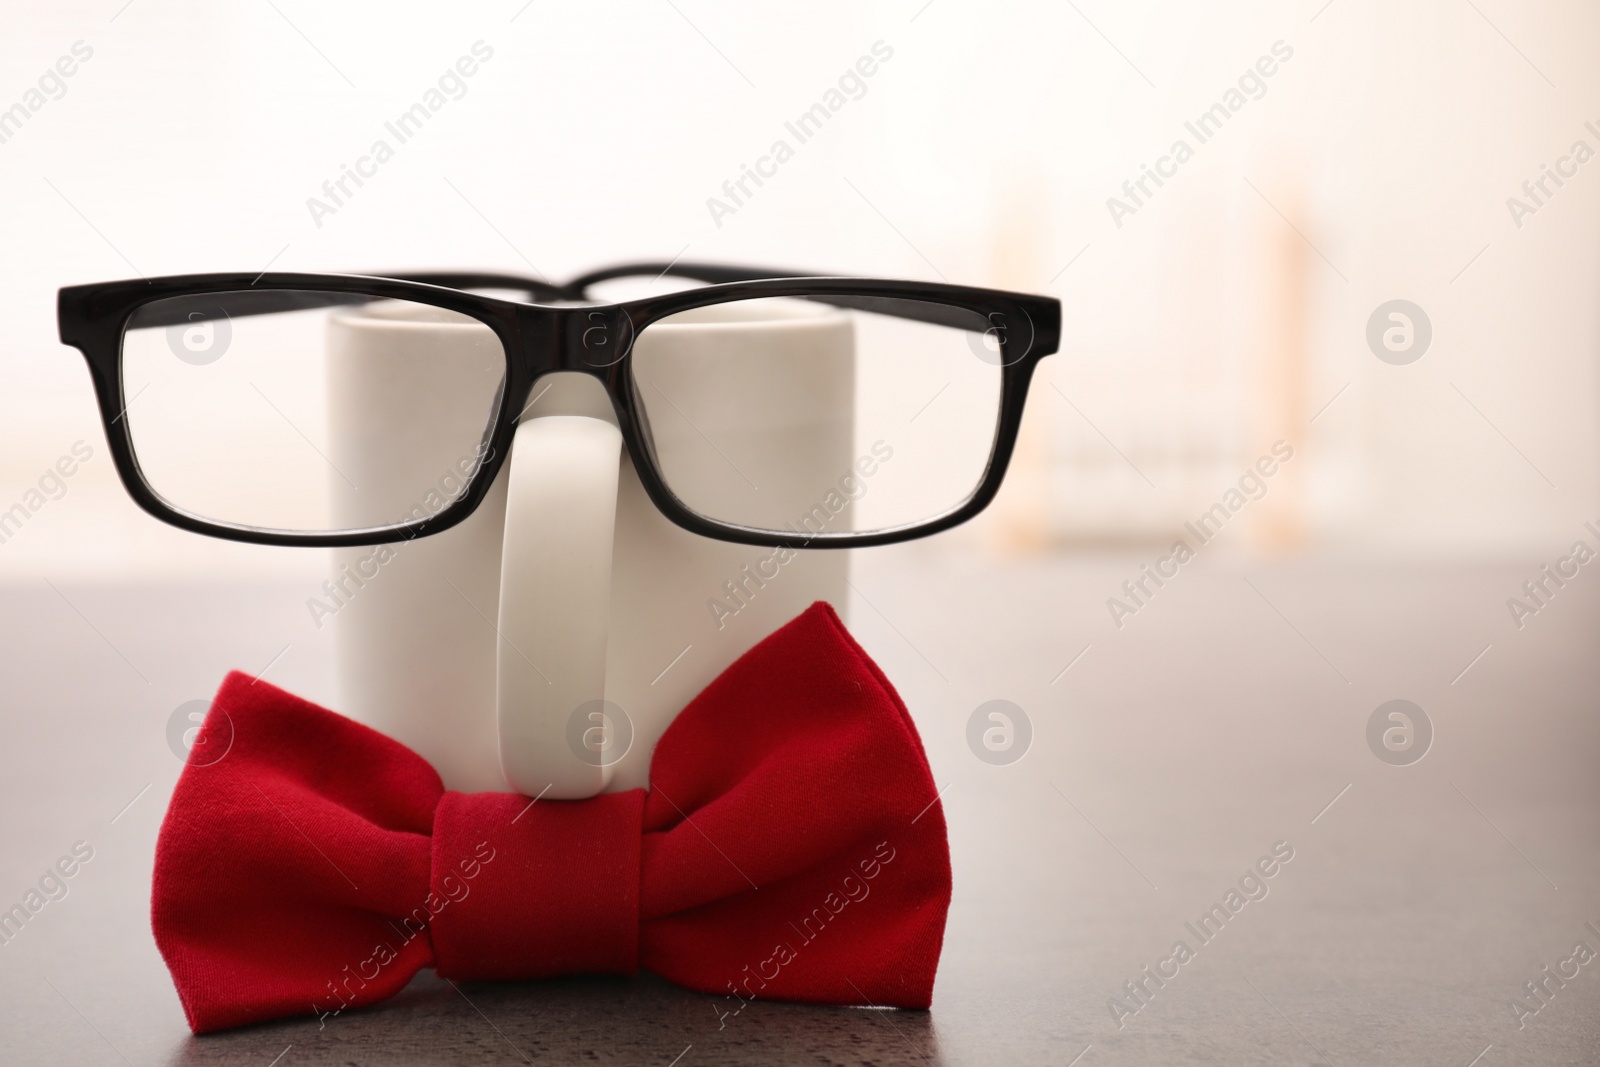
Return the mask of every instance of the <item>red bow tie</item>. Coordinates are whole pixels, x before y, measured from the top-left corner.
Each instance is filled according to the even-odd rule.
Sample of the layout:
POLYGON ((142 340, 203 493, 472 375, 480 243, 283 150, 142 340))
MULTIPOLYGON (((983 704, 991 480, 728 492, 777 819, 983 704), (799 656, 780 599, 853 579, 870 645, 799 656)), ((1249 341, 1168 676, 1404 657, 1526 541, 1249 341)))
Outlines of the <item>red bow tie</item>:
POLYGON ((466 980, 516 980, 584 973, 632 974, 641 966, 695 990, 738 997, 927 1008, 952 887, 945 824, 920 740, 900 697, 826 604, 818 603, 749 651, 693 700, 660 738, 650 768, 651 787, 579 801, 534 801, 512 793, 447 793, 432 767, 408 748, 370 729, 235 671, 224 681, 195 745, 232 745, 213 763, 191 757, 178 782, 157 843, 152 904, 154 936, 174 979, 191 1028, 198 1033, 289 1015, 335 1012, 384 1000, 429 964, 443 977, 466 980))

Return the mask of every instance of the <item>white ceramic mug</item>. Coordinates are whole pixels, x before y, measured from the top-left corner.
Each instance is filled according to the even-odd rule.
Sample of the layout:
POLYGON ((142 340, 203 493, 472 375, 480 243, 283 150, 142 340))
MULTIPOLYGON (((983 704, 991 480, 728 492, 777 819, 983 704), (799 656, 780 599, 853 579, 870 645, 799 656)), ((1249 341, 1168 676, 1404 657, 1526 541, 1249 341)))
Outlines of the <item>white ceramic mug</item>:
MULTIPOLYGON (((605 392, 589 375, 558 372, 539 380, 492 491, 472 517, 448 531, 397 545, 336 550, 334 582, 345 595, 334 619, 342 709, 428 758, 450 789, 576 798, 645 785, 653 746, 679 710, 742 653, 820 598, 844 609, 848 554, 738 545, 700 537, 672 525, 650 502, 632 467, 605 392)), ((784 455, 784 480, 828 487, 853 465, 854 335, 849 315, 822 305, 791 301, 754 301, 706 308, 644 332, 635 351, 671 356, 652 365, 681 371, 684 381, 661 381, 668 393, 742 376, 741 404, 722 407, 727 424, 696 427, 712 438, 747 436, 781 408, 794 432, 792 373, 802 374, 815 407, 801 434, 805 445, 784 455), (750 352, 779 352, 787 358, 737 362, 750 352)), ((378 501, 398 516, 417 505, 418 474, 403 456, 372 456, 361 428, 426 409, 441 441, 460 441, 461 419, 481 418, 481 397, 495 385, 472 377, 494 373, 483 360, 462 358, 475 345, 480 353, 487 327, 431 315, 417 305, 376 304, 336 314, 328 325, 330 461, 341 470, 360 469, 363 509, 378 501)), ((433 480, 448 498, 485 457, 470 452, 433 480)), ((424 427, 418 453, 441 455, 424 427)))

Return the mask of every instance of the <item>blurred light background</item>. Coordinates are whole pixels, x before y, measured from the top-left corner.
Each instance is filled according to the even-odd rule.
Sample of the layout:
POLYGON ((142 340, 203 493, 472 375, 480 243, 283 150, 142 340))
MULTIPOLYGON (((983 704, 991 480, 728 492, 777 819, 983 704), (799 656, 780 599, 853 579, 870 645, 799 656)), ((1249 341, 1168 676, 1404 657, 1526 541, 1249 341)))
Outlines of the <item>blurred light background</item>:
POLYGON ((1576 163, 1575 142, 1600 150, 1595 8, 1566 2, 1309 0, 1297 3, 969 3, 927 0, 773 9, 691 0, 606 4, 317 5, 291 0, 212 5, 110 1, 9 10, 0 44, 0 108, 13 108, 0 151, 6 230, 0 264, 0 511, 18 501, 80 439, 94 457, 0 546, 0 580, 147 581, 320 573, 320 553, 219 543, 170 529, 138 513, 114 479, 82 359, 55 340, 54 293, 60 284, 210 270, 384 271, 465 266, 563 276, 618 260, 679 257, 1007 287, 1059 295, 1065 306, 1065 343, 1035 382, 1017 467, 998 506, 942 546, 1015 555, 1111 545, 1166 545, 1281 438, 1296 454, 1219 542, 1238 552, 1544 558, 1597 518, 1600 162, 1576 163), (476 42, 493 56, 334 213, 315 216, 306 203, 359 157, 476 42), (1367 344, 1368 317, 1395 298, 1415 302, 1431 321, 1431 346, 1408 366, 1381 362, 1367 344), (874 51, 887 55, 803 145, 785 129, 874 51), (730 213, 707 205, 782 138, 795 154, 730 213), (1188 128, 1220 102, 1228 114, 1203 142, 1188 128), (1176 172, 1132 197, 1123 187, 1157 166, 1176 172), (74 50, 82 59, 69 79, 39 79, 74 50), (1160 162, 1181 138, 1193 152, 1181 165, 1160 162))

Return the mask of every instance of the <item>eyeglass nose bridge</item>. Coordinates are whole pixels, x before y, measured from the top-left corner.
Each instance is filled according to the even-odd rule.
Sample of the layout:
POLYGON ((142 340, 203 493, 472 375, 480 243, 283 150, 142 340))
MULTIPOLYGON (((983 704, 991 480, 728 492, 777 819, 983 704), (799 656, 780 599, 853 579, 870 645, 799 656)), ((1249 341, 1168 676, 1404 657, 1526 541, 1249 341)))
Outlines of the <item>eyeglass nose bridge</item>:
POLYGON ((612 377, 614 368, 626 358, 635 339, 632 318, 619 306, 557 307, 527 308, 520 324, 523 337, 523 358, 528 376, 532 380, 554 371, 578 371, 604 379, 612 377))
MULTIPOLYGON (((588 410, 593 405, 587 401, 579 403, 580 412, 618 424, 621 418, 618 409, 624 361, 634 342, 634 326, 627 312, 618 306, 584 307, 529 307, 521 309, 510 364, 509 392, 504 402, 512 406, 511 424, 518 425, 532 414, 533 406, 564 372, 577 372, 595 379, 609 397, 606 413, 588 410)), ((559 391, 579 398, 585 391, 574 393, 570 384, 559 391)))
POLYGON ((632 318, 619 306, 593 306, 585 307, 530 307, 523 309, 518 321, 519 336, 512 377, 521 379, 526 396, 507 398, 521 410, 546 386, 540 382, 552 373, 567 371, 583 373, 599 380, 609 393, 615 394, 622 371, 621 365, 631 350, 636 335, 632 318))

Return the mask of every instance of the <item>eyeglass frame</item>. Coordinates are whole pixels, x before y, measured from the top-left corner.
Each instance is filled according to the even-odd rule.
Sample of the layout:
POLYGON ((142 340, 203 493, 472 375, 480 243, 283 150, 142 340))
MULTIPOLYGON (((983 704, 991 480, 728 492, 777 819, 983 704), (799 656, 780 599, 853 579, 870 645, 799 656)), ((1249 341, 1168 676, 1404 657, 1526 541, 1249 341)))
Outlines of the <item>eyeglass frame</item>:
MULTIPOLYGON (((506 460, 529 397, 540 377, 566 371, 586 373, 600 381, 610 399, 629 456, 649 499, 670 522, 695 534, 733 543, 790 548, 856 548, 897 543, 931 535, 968 521, 993 502, 1013 452, 1033 371, 1041 359, 1058 351, 1061 303, 1055 298, 940 283, 804 275, 708 264, 638 263, 592 271, 562 285, 499 273, 435 272, 387 276, 298 273, 212 273, 86 284, 58 290, 59 339, 85 356, 115 468, 124 487, 138 506, 157 519, 187 531, 244 543, 313 547, 373 546, 429 536, 454 527, 472 515, 486 497, 506 460), (279 290, 410 301, 463 314, 494 330, 507 364, 497 407, 485 437, 490 446, 461 494, 435 514, 386 526, 335 532, 278 531, 199 517, 168 502, 151 487, 139 465, 125 413, 122 343, 129 320, 143 305, 174 297, 279 290), (631 370, 632 342, 646 327, 674 314, 717 304, 758 298, 800 298, 850 308, 849 299, 943 305, 979 314, 989 325, 985 335, 995 342, 1001 376, 998 418, 987 465, 976 488, 962 503, 930 519, 866 533, 773 531, 712 519, 693 510, 673 493, 662 474, 631 370), (582 304, 592 286, 615 278, 674 276, 709 284, 614 304, 582 304), (525 292, 535 300, 574 302, 560 306, 490 297, 467 289, 525 292)), ((890 315, 879 304, 864 309, 890 315)))

